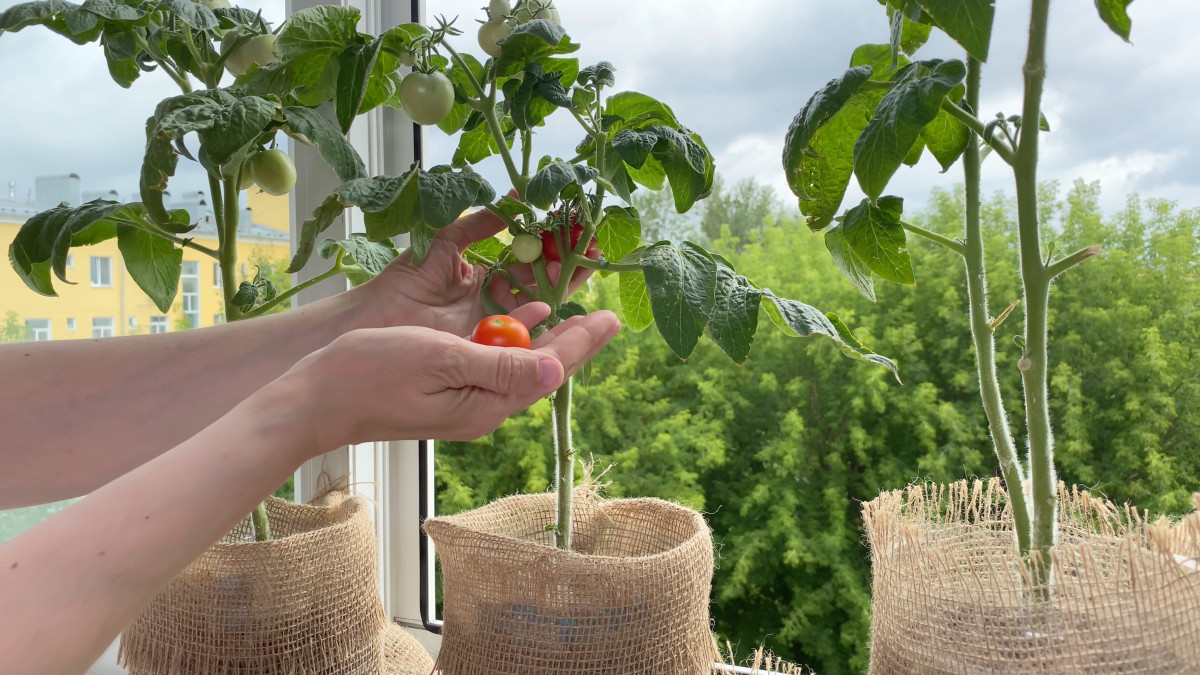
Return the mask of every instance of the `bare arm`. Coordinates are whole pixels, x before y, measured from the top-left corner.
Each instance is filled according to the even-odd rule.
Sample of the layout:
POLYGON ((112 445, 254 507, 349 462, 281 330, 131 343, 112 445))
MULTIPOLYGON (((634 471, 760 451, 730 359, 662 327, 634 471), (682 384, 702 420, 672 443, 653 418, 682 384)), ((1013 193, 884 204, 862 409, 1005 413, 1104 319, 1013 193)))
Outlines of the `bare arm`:
MULTIPOLYGON (((0 546, 0 646, 6 675, 83 673, 145 604, 191 561, 226 532, 304 460, 340 444, 372 440, 437 437, 467 440, 488 433, 509 416, 553 391, 613 336, 620 325, 612 313, 598 312, 586 317, 574 317, 538 339, 535 350, 483 347, 442 332, 418 328, 384 328, 351 332, 305 359, 192 438, 112 482, 33 529, 0 546)), ((534 324, 549 313, 547 305, 523 308, 523 321, 534 324)))
POLYGON ((171 334, 0 346, 0 408, 4 419, 0 445, 0 510, 83 495, 188 439, 231 410, 240 401, 343 332, 365 325, 361 293, 354 291, 292 311, 255 320, 171 334))

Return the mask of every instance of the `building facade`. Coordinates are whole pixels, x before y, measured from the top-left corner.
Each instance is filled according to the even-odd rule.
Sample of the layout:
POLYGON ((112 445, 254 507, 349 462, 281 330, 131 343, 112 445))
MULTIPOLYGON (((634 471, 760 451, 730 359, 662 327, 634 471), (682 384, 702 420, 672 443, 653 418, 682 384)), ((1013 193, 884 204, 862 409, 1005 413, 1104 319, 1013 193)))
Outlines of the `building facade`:
MULTIPOLYGON (((95 245, 73 248, 67 262, 68 285, 55 280, 58 297, 44 297, 27 288, 6 259, 0 266, 0 324, 7 324, 5 333, 10 341, 24 329, 22 337, 31 340, 92 338, 166 332, 221 323, 225 312, 220 269, 213 258, 187 247, 183 251, 183 268, 177 297, 169 313, 164 315, 126 272, 115 238, 95 245)), ((253 187, 242 193, 243 207, 239 227, 239 258, 238 281, 254 277, 257 266, 285 267, 289 257, 289 209, 287 196, 273 197, 253 187)), ((6 251, 24 222, 31 216, 65 201, 73 206, 98 198, 121 201, 117 192, 83 192, 79 176, 73 175, 36 178, 35 193, 19 200, 10 186, 6 199, 0 194, 0 239, 6 251)), ((168 209, 187 209, 197 227, 186 236, 209 248, 217 248, 216 224, 205 192, 192 192, 173 197, 167 203, 168 209)))

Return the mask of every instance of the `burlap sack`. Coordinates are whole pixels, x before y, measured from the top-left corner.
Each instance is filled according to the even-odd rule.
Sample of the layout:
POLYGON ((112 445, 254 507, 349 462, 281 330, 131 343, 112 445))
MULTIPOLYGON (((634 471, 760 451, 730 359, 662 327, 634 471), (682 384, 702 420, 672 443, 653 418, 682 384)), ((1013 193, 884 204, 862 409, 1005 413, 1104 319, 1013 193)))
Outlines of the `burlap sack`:
POLYGON ((1060 486, 1059 541, 1053 553, 1053 576, 1047 601, 1040 592, 1031 592, 1029 570, 1016 551, 1010 506, 999 480, 887 491, 863 507, 864 521, 873 556, 872 673, 1200 673, 1200 514, 1194 513, 1179 523, 1149 523, 1145 515, 1060 486))
POLYGON ((398 625, 392 624, 386 630, 384 636, 384 651, 385 671, 386 675, 430 675, 433 669, 434 663, 428 653, 408 631, 398 625))
POLYGON ((249 517, 179 574, 122 634, 118 659, 134 675, 255 675, 264 674, 376 675, 383 673, 385 618, 379 598, 374 531, 366 502, 334 491, 315 504, 301 505, 273 498, 267 500, 273 540, 255 543, 249 517))
POLYGON ((556 520, 553 494, 512 496, 463 514, 426 520, 425 530, 433 538, 443 571, 444 603, 443 641, 436 668, 442 675, 625 675, 643 673, 679 675, 708 675, 717 656, 709 625, 709 593, 713 568, 713 549, 709 530, 700 513, 657 499, 601 500, 589 491, 577 489, 574 504, 574 550, 556 550, 550 525, 556 520))

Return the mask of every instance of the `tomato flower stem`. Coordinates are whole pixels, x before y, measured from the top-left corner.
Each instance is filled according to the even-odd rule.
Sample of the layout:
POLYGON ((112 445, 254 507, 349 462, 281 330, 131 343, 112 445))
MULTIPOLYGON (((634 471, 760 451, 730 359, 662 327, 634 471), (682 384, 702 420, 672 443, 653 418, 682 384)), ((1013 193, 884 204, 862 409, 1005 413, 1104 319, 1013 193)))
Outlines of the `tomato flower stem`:
POLYGON ((965 255, 965 245, 960 241, 949 238, 905 221, 901 221, 902 227, 908 231, 940 245, 960 255, 965 255))

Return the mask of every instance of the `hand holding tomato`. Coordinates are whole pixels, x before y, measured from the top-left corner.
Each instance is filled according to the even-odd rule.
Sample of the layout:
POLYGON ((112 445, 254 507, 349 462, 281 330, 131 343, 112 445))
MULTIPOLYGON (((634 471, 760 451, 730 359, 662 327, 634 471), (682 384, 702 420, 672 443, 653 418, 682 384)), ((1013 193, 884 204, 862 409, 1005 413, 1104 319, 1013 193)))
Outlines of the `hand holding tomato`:
POLYGON ((514 347, 529 349, 531 344, 530 333, 523 323, 514 317, 505 315, 495 315, 483 319, 475 328, 470 338, 473 343, 489 346, 514 347))

